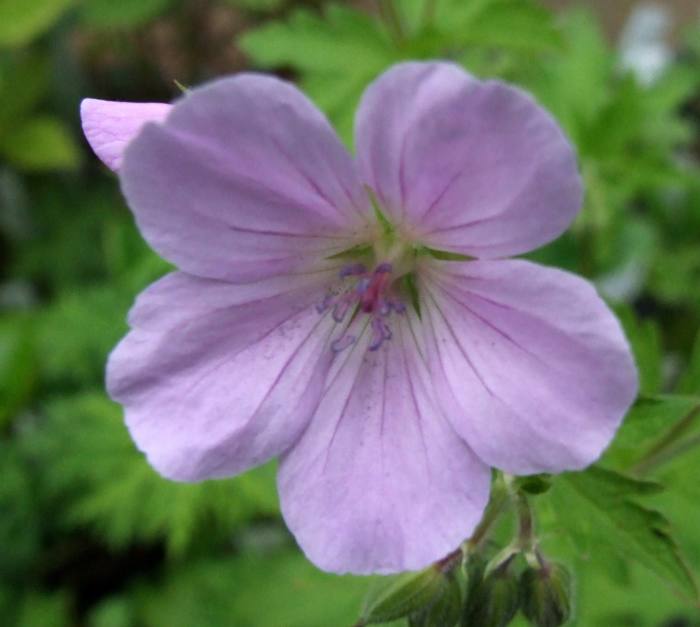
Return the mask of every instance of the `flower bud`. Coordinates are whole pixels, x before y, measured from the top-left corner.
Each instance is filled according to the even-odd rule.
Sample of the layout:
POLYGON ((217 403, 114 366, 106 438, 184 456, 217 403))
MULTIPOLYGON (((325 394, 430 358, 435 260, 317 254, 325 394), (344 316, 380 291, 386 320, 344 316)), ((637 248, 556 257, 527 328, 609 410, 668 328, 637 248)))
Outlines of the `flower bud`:
POLYGON ((460 584, 457 578, 452 574, 448 573, 444 589, 426 609, 414 613, 409 616, 409 627, 454 627, 459 620, 462 608, 462 597, 460 584))
POLYGON ((571 578, 569 573, 561 564, 549 563, 540 568, 529 568, 522 573, 520 581, 521 605, 523 612, 533 625, 540 627, 560 627, 569 619, 571 612, 571 578))
POLYGON ((437 568, 433 566, 422 571, 406 573, 395 577, 386 577, 367 597, 361 619, 356 625, 360 626, 393 621, 427 609, 442 595, 448 583, 448 575, 437 568))
MULTIPOLYGON (((480 580, 470 580, 468 587, 468 596, 466 600, 462 617, 462 627, 505 627, 511 622, 518 610, 519 604, 519 593, 517 580, 510 572, 510 567, 506 563, 504 566, 495 570, 480 580)), ((472 577, 479 574, 479 568, 469 575, 472 577)))

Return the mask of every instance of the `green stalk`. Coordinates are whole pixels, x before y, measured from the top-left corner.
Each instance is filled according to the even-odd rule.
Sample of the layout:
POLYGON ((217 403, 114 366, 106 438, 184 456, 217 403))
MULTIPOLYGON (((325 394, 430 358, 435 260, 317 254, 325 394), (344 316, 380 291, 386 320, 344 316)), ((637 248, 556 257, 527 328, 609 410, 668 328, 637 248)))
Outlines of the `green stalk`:
POLYGON ((487 539, 494 526, 500 518, 509 502, 509 493, 504 480, 499 476, 494 483, 491 498, 483 517, 471 536, 464 544, 464 553, 467 557, 471 554, 479 550, 487 539))

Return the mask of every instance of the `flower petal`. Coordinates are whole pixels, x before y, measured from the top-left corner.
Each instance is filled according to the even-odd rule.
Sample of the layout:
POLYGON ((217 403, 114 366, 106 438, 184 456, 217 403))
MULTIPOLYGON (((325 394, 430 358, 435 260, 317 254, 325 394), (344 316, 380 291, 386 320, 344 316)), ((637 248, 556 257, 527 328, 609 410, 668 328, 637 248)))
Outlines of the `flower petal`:
POLYGON ((303 437, 281 460, 279 479, 280 498, 284 518, 305 553, 319 567, 333 572, 386 573, 417 569, 445 556, 467 538, 481 517, 489 495, 490 472, 456 434, 436 408, 425 366, 421 361, 407 321, 394 325, 394 337, 377 352, 366 352, 367 338, 363 337, 348 351, 343 362, 337 362, 328 380, 335 375, 303 437))
POLYGON ((160 103, 144 103, 120 102, 91 99, 83 99, 80 110, 83 131, 91 147, 99 158, 112 170, 116 170, 120 168, 124 151, 132 139, 136 137, 144 124, 150 121, 157 122, 163 121, 171 109, 171 105, 160 103))
POLYGON ((276 78, 252 74, 242 74, 195 89, 177 103, 163 125, 148 125, 128 149, 120 172, 123 190, 142 233, 155 250, 190 274, 239 282, 253 281, 259 278, 306 271, 323 265, 322 260, 357 244, 368 227, 367 199, 350 157, 322 114, 292 85, 276 78))
POLYGON ((573 149, 554 119, 523 91, 496 81, 478 81, 451 63, 401 63, 378 78, 366 91, 356 117, 356 143, 361 174, 366 183, 374 189, 381 204, 407 235, 431 247, 481 258, 508 256, 529 251, 557 237, 568 227, 581 206, 582 189, 573 149))
POLYGON ((111 354, 108 365, 107 384, 111 397, 125 407, 127 425, 136 443, 159 473, 174 480, 191 481, 231 475, 263 462, 288 448, 300 436, 322 393, 324 376, 333 356, 327 344, 333 323, 319 315, 310 304, 323 288, 305 279, 286 280, 286 292, 275 281, 243 286, 202 279, 177 272, 164 277, 141 294, 129 318, 133 329, 111 354))
POLYGON ((637 394, 637 374, 630 350, 618 322, 588 282, 569 273, 518 260, 465 262, 430 262, 423 268, 419 287, 433 381, 444 410, 455 428, 485 463, 515 474, 564 471, 583 468, 597 459, 613 437, 623 417, 637 394))

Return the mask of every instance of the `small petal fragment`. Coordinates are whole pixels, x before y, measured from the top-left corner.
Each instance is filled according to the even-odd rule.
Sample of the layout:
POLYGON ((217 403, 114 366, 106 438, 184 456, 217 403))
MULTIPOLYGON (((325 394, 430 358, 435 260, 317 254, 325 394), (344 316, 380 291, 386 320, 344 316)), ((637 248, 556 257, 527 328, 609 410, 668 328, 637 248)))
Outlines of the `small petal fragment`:
POLYGON ((111 397, 125 407, 127 425, 138 447, 147 455, 149 462, 165 477, 186 482, 233 475, 267 460, 289 448, 303 431, 322 393, 324 377, 334 354, 328 349, 333 324, 317 314, 312 304, 319 285, 287 282, 286 293, 277 285, 236 286, 218 281, 200 279, 178 272, 161 279, 140 296, 129 318, 133 329, 111 354, 108 365, 107 384, 111 397))
POLYGON ((525 92, 497 81, 480 82, 452 63, 399 63, 376 80, 365 93, 356 117, 356 143, 362 179, 374 190, 383 208, 409 237, 431 247, 479 258, 492 258, 518 254, 532 250, 559 236, 570 224, 581 206, 582 188, 574 151, 554 119, 525 92))
POLYGON ((88 141, 97 156, 112 170, 116 170, 120 168, 124 152, 129 143, 137 136, 144 124, 148 122, 162 122, 172 108, 170 104, 156 103, 141 103, 119 102, 91 99, 83 99, 80 110, 83 130, 88 141))
POLYGON ((481 463, 440 414, 432 395, 427 370, 422 362, 409 325, 408 315, 396 326, 393 339, 376 352, 366 351, 371 338, 369 327, 334 366, 324 397, 302 438, 281 461, 279 479, 281 506, 286 522, 308 557, 319 567, 333 572, 386 573, 419 569, 453 551, 474 529, 488 500, 490 469, 481 463))
POLYGON ((243 73, 193 90, 176 104, 164 125, 151 125, 128 147, 120 174, 123 190, 143 235, 156 251, 186 272, 203 277, 242 282, 323 268, 323 260, 358 244, 368 229, 368 200, 356 174, 352 160, 324 117, 295 86, 272 77, 243 73))
POLYGON ((637 374, 630 350, 618 322, 589 283, 569 273, 518 260, 459 262, 427 262, 419 287, 423 301, 423 317, 434 382, 443 410, 457 431, 485 463, 513 474, 524 474, 582 469, 596 460, 608 445, 637 392, 637 374))

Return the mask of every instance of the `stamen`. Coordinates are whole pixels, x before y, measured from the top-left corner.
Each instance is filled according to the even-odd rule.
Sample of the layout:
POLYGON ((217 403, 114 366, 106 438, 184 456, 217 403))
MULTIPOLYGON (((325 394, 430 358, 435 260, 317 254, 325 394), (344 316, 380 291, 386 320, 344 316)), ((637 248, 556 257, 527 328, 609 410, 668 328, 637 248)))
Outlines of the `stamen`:
POLYGON ((376 352, 384 343, 393 337, 387 321, 392 312, 401 313, 405 312, 405 306, 393 297, 391 289, 392 264, 385 262, 378 265, 372 272, 368 272, 365 266, 361 263, 345 265, 339 272, 340 279, 356 277, 355 285, 344 289, 329 291, 323 299, 316 307, 319 313, 324 313, 331 309, 332 318, 339 324, 344 322, 349 312, 353 310, 352 321, 345 333, 331 343, 331 350, 336 353, 344 350, 357 341, 356 336, 347 332, 355 323, 357 313, 367 313, 370 317, 370 343, 368 349, 376 352))

